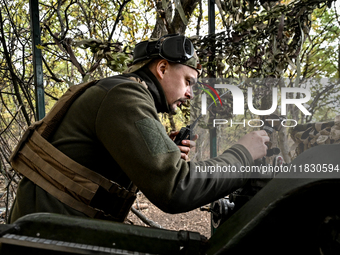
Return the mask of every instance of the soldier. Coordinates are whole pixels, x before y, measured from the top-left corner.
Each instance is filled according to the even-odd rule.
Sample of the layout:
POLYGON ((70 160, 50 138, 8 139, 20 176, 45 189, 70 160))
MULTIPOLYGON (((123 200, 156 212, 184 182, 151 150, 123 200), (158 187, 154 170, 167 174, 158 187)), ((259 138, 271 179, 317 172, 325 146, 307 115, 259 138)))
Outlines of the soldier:
POLYGON ((193 143, 188 140, 183 141, 181 146, 176 146, 166 133, 157 115, 161 112, 174 113, 179 106, 193 97, 192 88, 201 72, 201 67, 191 41, 184 36, 178 35, 168 35, 154 41, 145 41, 136 45, 133 65, 123 74, 88 83, 80 93, 60 99, 55 107, 44 120, 31 128, 12 156, 13 168, 25 176, 20 183, 10 217, 10 223, 26 214, 38 212, 47 212, 120 221, 124 221, 134 200, 137 190, 141 190, 149 200, 165 212, 176 213, 188 211, 213 201, 242 186, 249 177, 249 173, 216 173, 215 178, 196 178, 195 173, 190 172, 190 166, 229 165, 237 167, 254 164, 254 160, 263 157, 267 149, 265 143, 270 140, 265 131, 254 131, 241 138, 237 143, 216 158, 194 163, 185 161, 193 143))

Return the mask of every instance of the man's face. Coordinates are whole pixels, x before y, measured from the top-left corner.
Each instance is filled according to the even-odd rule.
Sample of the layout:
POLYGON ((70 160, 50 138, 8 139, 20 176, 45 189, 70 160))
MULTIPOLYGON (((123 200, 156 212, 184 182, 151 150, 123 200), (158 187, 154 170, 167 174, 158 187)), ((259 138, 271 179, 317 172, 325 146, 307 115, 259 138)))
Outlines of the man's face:
POLYGON ((198 74, 196 70, 188 66, 180 64, 175 65, 168 65, 164 72, 164 76, 161 82, 169 107, 171 113, 174 114, 176 113, 176 109, 187 100, 193 98, 193 93, 192 86, 196 84, 198 74))

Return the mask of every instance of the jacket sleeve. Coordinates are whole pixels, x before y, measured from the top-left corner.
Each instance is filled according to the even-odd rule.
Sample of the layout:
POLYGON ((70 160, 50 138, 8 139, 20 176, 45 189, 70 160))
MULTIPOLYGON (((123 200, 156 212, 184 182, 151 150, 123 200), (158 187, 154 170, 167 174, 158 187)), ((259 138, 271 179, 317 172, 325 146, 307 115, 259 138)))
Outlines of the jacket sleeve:
POLYGON ((244 173, 237 171, 233 173, 222 173, 211 176, 201 176, 194 171, 199 167, 213 166, 217 164, 226 166, 231 165, 238 169, 243 165, 249 165, 253 163, 250 153, 242 145, 235 145, 218 157, 205 161, 189 163, 182 159, 180 151, 166 133, 158 118, 152 96, 146 88, 137 83, 127 83, 116 86, 108 92, 99 109, 96 120, 96 133, 98 138, 118 164, 131 180, 149 199, 153 203, 165 212, 177 213, 191 210, 228 194, 232 190, 236 189, 243 185, 248 176, 244 173))

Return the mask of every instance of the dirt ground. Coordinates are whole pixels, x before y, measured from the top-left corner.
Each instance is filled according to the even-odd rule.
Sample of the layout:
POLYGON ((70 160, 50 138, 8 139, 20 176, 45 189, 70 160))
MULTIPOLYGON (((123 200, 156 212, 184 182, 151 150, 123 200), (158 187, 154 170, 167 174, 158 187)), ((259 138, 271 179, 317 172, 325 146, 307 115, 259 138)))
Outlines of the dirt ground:
MULTIPOLYGON (((185 230, 189 231, 198 232, 202 235, 208 238, 210 237, 210 213, 196 209, 192 211, 186 213, 176 214, 171 214, 165 213, 159 209, 148 200, 142 193, 138 193, 138 197, 134 206, 137 210, 139 207, 139 211, 150 220, 151 220, 159 225, 164 229, 173 230, 185 230)), ((148 226, 131 211, 130 212, 127 219, 131 224, 143 226, 148 226)))

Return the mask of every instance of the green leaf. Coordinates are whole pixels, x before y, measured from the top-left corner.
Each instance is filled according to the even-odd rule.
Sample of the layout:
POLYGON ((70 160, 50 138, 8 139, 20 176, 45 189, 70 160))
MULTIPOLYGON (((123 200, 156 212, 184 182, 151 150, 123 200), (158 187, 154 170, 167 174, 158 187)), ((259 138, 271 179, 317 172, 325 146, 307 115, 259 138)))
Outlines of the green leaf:
POLYGON ((37 47, 35 48, 41 49, 39 50, 43 50, 45 47, 39 44, 35 46, 37 47))

